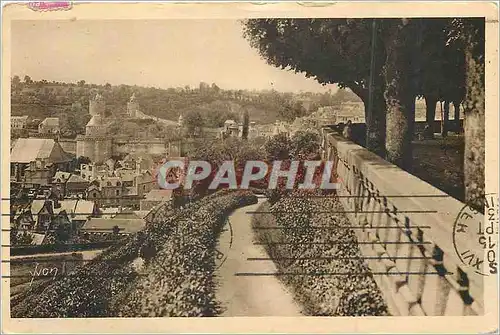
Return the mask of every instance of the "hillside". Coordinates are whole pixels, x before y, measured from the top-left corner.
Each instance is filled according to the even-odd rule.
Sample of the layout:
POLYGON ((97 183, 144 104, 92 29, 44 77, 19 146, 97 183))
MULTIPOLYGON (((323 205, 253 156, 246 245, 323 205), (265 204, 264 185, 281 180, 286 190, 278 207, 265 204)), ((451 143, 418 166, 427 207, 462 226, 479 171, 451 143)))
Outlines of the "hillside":
POLYGON ((89 84, 82 81, 75 83, 49 82, 45 80, 33 81, 27 75, 22 82, 18 76, 13 76, 11 86, 11 115, 28 115, 33 119, 43 119, 47 117, 60 117, 63 131, 76 134, 83 132, 87 120, 89 98, 100 91, 106 102, 106 111, 107 115, 124 113, 131 95, 135 94, 142 113, 146 115, 176 122, 180 115, 184 116, 190 113, 196 113, 200 115, 205 127, 220 127, 226 119, 238 120, 243 110, 248 110, 251 120, 261 124, 272 124, 278 119, 292 121, 296 117, 304 116, 322 106, 338 104, 342 101, 354 101, 358 98, 349 91, 340 90, 335 93, 284 93, 271 91, 224 90, 213 84, 200 83, 199 87, 170 88, 166 89, 125 85, 103 85, 89 84))

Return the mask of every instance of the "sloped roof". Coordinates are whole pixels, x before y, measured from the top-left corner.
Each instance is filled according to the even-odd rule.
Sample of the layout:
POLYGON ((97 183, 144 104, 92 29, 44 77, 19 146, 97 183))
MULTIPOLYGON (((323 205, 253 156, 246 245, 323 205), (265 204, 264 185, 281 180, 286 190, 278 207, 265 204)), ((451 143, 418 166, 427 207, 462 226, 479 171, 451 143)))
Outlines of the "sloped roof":
MULTIPOLYGON (((86 220, 89 216, 93 214, 94 206, 94 202, 86 200, 76 199, 74 200, 65 200, 59 201, 60 207, 54 208, 54 212, 57 213, 64 211, 69 215, 71 219, 78 220, 86 220), (76 213, 73 216, 72 213, 76 213)), ((31 206, 31 212, 33 215, 37 215, 43 207, 46 200, 33 200, 31 206)))
POLYGON ((67 181, 71 176, 71 173, 67 172, 59 171, 57 171, 54 176, 52 180, 53 182, 57 182, 57 183, 61 182, 63 183, 67 181), (58 180, 59 178, 59 182, 58 180))
POLYGON ((11 163, 29 163, 38 160, 47 160, 52 163, 57 163, 70 161, 72 159, 70 155, 64 151, 60 144, 51 139, 31 138, 19 138, 15 144, 11 151, 11 163))
POLYGON ((153 200, 162 201, 169 200, 172 196, 172 190, 162 189, 153 189, 146 194, 146 200, 153 200))
POLYGON ((113 218, 109 219, 97 218, 92 218, 83 225, 81 229, 82 231, 97 232, 105 232, 112 233, 114 225, 120 227, 120 233, 134 233, 139 231, 144 228, 146 223, 144 219, 125 219, 113 218))
POLYGON ((127 195, 131 196, 135 196, 138 195, 137 191, 135 187, 127 187, 126 186, 125 191, 123 195, 125 196, 127 195))
POLYGON ((55 117, 48 117, 50 118, 45 118, 42 122, 43 125, 46 126, 58 127, 59 125, 59 118, 55 117))
POLYGON ((69 179, 68 182, 69 183, 82 183, 87 182, 87 183, 89 182, 80 176, 81 175, 72 174, 69 179))
POLYGON ((134 180, 136 176, 136 172, 135 170, 127 169, 117 169, 116 172, 117 176, 121 178, 124 182, 128 181, 132 181, 134 180))
POLYGON ((28 117, 27 115, 23 116, 11 116, 11 119, 16 120, 18 120, 27 121, 28 117))
POLYGON ((94 115, 89 121, 86 125, 87 126, 102 126, 102 118, 100 116, 96 115, 94 115))

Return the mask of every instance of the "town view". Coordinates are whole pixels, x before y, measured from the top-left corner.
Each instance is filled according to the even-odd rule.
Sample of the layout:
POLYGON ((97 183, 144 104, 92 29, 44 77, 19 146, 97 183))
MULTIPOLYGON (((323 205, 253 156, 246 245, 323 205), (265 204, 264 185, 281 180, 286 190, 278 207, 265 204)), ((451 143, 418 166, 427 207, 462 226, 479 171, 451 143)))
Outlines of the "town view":
MULTIPOLYGON (((12 24, 12 63, 10 109, 10 227, 2 226, 9 233, 11 317, 20 318, 217 316, 294 316, 483 315, 482 274, 496 272, 496 259, 483 263, 481 238, 460 228, 461 220, 482 218, 490 206, 484 192, 485 147, 484 19, 455 18, 411 19, 275 19, 238 20, 166 20, 129 22, 121 21, 19 21, 12 24), (286 188, 287 178, 280 178, 276 189, 268 189, 269 174, 244 189, 226 187, 208 188, 215 172, 205 180, 196 180, 191 188, 165 189, 159 181, 159 169, 168 161, 206 161, 215 169, 227 161, 233 162, 239 181, 247 161, 282 162, 283 171, 299 161, 293 188, 286 188), (333 178, 341 187, 335 190, 302 189, 296 185, 306 179, 305 161, 333 161, 333 178)), ((165 177, 182 182, 183 169, 170 169, 165 177)))

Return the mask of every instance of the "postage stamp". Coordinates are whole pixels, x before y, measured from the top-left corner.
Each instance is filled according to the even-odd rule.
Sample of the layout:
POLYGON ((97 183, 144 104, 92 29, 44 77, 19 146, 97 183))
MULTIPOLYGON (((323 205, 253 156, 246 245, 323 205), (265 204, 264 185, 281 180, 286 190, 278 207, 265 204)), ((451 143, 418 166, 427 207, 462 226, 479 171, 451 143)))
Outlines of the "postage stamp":
POLYGON ((488 2, 416 2, 254 3, 92 2, 42 1, 9 4, 2 7, 2 157, 1 161, 2 293, 2 330, 6 333, 116 333, 401 333, 484 333, 498 328, 498 183, 498 9, 488 2))

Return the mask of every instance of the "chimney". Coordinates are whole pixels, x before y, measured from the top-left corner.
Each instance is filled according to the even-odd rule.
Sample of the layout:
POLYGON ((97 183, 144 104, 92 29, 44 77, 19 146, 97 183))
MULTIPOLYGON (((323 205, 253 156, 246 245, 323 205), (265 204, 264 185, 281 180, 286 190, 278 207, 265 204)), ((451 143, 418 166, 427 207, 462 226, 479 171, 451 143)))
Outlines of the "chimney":
POLYGON ((136 162, 136 173, 138 176, 141 172, 141 161, 139 158, 136 162))

